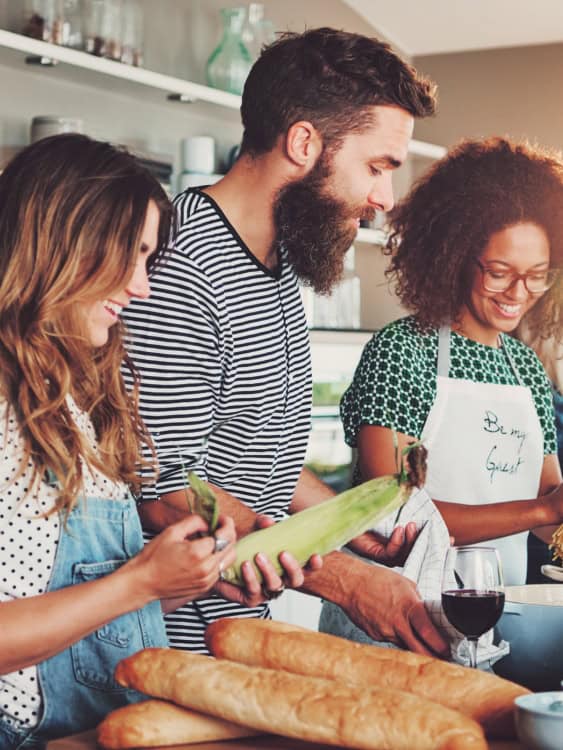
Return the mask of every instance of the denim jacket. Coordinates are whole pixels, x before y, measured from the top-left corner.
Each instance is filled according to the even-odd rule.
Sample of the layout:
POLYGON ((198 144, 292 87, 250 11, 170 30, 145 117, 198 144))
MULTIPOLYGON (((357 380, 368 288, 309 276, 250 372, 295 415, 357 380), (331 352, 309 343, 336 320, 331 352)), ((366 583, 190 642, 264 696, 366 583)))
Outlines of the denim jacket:
MULTIPOLYGON (((113 676, 116 665, 122 659, 146 647, 168 645, 159 601, 154 601, 141 609, 124 615, 101 627, 68 648, 38 665, 38 672, 43 708, 39 723, 32 729, 16 730, 3 721, 0 706, 0 747, 4 750, 15 750, 19 748, 43 748, 47 741, 93 728, 110 710, 144 699, 141 694, 117 685, 113 676)), ((62 524, 53 570, 47 591, 53 591, 99 578, 112 573, 143 548, 142 531, 135 504, 131 497, 122 500, 88 497, 79 501, 66 520, 66 526, 62 524)))

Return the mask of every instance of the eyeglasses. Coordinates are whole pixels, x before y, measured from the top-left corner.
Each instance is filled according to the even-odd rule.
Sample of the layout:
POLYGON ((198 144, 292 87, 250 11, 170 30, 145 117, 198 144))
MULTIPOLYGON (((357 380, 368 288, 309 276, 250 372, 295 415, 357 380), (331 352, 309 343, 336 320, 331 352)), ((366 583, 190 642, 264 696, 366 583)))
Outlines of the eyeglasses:
POLYGON ((553 285, 557 278, 559 273, 559 269, 549 269, 538 271, 533 271, 523 274, 519 274, 511 270, 505 269, 493 269, 485 266, 477 259, 473 259, 482 272, 483 287, 486 291, 493 292, 502 292, 506 291, 514 285, 517 281, 522 280, 527 291, 531 294, 540 294, 545 292, 553 285))

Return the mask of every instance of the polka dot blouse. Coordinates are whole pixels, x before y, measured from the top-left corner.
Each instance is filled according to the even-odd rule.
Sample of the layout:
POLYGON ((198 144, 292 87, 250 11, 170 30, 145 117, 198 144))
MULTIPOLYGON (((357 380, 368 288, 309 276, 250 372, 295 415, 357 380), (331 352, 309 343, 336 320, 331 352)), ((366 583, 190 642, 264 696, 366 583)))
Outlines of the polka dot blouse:
MULTIPOLYGON (((46 591, 54 563, 61 525, 57 514, 41 517, 55 502, 57 490, 42 482, 28 494, 33 472, 31 461, 23 467, 23 445, 18 424, 6 401, 0 398, 0 603, 41 594, 46 591)), ((0 717, 4 722, 17 727, 32 727, 39 721, 41 714, 41 700, 37 677, 37 668, 33 666, 0 676, 0 717)), ((125 497, 127 490, 124 484, 112 482, 99 473, 85 471, 83 494, 117 499, 125 497)), ((95 433, 89 417, 78 410, 74 402, 69 398, 68 406, 76 423, 95 446, 95 433)))
MULTIPOLYGON (((436 395, 438 347, 438 331, 424 332, 414 317, 410 316, 391 323, 378 332, 366 345, 352 382, 342 398, 341 413, 347 444, 356 446, 359 429, 363 425, 377 425, 391 428, 416 438, 420 437, 436 395)), ((517 380, 503 349, 484 345, 452 331, 450 351, 450 377, 478 382, 508 385, 518 385, 517 380)), ((544 451, 545 455, 556 453, 555 421, 550 383, 536 354, 521 342, 509 336, 503 336, 503 344, 509 352, 523 384, 530 388, 544 435, 544 451)))

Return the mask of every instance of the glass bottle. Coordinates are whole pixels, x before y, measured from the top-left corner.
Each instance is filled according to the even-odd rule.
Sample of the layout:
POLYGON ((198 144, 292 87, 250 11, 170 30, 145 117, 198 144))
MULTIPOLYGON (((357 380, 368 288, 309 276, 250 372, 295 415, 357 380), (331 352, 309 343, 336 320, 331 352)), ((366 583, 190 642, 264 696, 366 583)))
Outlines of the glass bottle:
POLYGON ((249 3, 247 17, 242 29, 241 36, 243 43, 247 49, 253 62, 258 58, 263 48, 275 40, 275 34, 272 22, 264 18, 264 5, 260 3, 249 3))
POLYGON ((252 64, 251 56, 243 43, 241 37, 241 32, 245 17, 246 11, 243 7, 221 9, 220 12, 223 25, 222 39, 217 47, 211 54, 207 63, 207 80, 210 86, 237 94, 241 94, 244 86, 245 81, 252 64))
POLYGON ((24 4, 24 21, 22 31, 24 35, 52 43, 59 44, 63 44, 63 4, 62 0, 27 0, 24 4))
POLYGON ((143 11, 137 0, 124 0, 122 12, 122 34, 121 61, 127 64, 139 67, 143 65, 143 11))
POLYGON ((81 0, 63 0, 63 23, 62 44, 75 49, 83 49, 83 13, 81 0))
POLYGON ((328 296, 314 295, 313 300, 312 317, 313 327, 320 328, 332 328, 357 329, 361 327, 360 292, 360 279, 355 272, 355 249, 353 245, 345 255, 343 276, 340 282, 328 296))
POLYGON ((122 10, 120 0, 87 0, 85 19, 85 45, 86 51, 94 55, 116 60, 121 60, 121 30, 122 10))

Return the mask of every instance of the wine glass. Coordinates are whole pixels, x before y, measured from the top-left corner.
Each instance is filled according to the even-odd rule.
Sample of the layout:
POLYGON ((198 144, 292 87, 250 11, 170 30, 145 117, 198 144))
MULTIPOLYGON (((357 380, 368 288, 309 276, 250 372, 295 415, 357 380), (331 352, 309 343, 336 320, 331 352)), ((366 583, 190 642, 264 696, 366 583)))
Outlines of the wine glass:
POLYGON ((445 615, 453 627, 464 635, 468 644, 470 667, 477 667, 477 643, 479 638, 496 624, 503 611, 505 598, 500 560, 497 548, 480 546, 458 546, 449 548, 447 553, 442 580, 442 605, 445 615))

